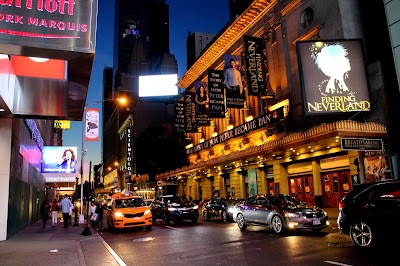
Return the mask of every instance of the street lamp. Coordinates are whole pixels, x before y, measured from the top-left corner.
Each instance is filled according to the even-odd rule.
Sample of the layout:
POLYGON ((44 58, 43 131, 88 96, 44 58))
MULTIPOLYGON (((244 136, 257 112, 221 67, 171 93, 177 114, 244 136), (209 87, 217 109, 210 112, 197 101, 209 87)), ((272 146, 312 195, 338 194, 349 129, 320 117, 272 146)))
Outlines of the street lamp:
MULTIPOLYGON (((82 143, 81 149, 82 153, 81 158, 80 172, 81 178, 81 204, 80 212, 79 223, 84 223, 83 206, 83 171, 84 157, 86 152, 84 148, 85 139, 86 119, 86 113, 87 107, 96 104, 108 101, 116 101, 123 105, 128 101, 124 98, 117 98, 115 99, 107 99, 101 100, 94 102, 89 103, 84 106, 84 109, 82 123, 82 143)), ((90 206, 86 206, 87 209, 90 206)))

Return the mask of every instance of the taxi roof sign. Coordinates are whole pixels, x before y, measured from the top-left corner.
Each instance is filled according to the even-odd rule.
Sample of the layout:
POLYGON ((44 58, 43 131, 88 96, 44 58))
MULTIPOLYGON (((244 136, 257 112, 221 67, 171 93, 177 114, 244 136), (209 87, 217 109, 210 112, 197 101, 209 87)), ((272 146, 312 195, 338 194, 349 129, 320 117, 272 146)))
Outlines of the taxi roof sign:
POLYGON ((65 129, 69 130, 70 128, 70 124, 71 124, 70 120, 54 120, 54 128, 61 129, 65 129))

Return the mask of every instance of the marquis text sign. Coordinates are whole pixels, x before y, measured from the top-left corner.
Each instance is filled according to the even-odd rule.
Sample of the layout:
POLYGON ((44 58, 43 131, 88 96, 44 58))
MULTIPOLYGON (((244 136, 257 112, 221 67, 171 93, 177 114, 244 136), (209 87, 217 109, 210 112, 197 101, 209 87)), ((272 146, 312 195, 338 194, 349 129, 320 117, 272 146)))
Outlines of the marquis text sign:
POLYGON ((0 43, 10 44, 22 46, 40 47, 61 50, 87 52, 94 52, 97 15, 97 0, 90 1, 88 0, 0 0, 0 43))

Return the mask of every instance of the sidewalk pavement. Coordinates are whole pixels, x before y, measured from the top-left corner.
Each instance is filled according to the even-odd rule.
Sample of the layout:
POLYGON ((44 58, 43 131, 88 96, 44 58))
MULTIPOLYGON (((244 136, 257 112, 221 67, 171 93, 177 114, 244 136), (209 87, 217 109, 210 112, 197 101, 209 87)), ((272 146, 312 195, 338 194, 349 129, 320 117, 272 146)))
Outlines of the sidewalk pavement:
MULTIPOLYGON (((93 229, 88 225, 91 235, 82 235, 87 224, 80 224, 76 226, 63 227, 63 222, 58 222, 55 227, 52 226, 51 219, 47 220, 46 227, 43 228, 41 219, 23 229, 5 241, 0 241, 0 257, 1 265, 68 265, 90 266, 109 265, 125 265, 116 254, 100 236, 101 232, 93 229)), ((72 224, 74 224, 74 215, 72 219, 72 224)))
MULTIPOLYGON (((84 266, 98 266, 105 265, 109 266, 126 265, 118 256, 101 237, 102 232, 93 229, 88 225, 91 235, 82 235, 87 224, 80 224, 76 226, 70 226, 67 228, 63 228, 63 222, 59 222, 56 227, 52 227, 50 218, 46 224, 46 228, 42 228, 42 219, 28 226, 5 241, 0 241, 0 259, 1 265, 66 265, 71 266, 75 265, 84 266)), ((336 224, 338 213, 338 208, 324 208, 328 215, 331 226, 336 224)), ((71 222, 74 224, 74 214, 71 222)), ((59 213, 59 221, 61 217, 59 213)))

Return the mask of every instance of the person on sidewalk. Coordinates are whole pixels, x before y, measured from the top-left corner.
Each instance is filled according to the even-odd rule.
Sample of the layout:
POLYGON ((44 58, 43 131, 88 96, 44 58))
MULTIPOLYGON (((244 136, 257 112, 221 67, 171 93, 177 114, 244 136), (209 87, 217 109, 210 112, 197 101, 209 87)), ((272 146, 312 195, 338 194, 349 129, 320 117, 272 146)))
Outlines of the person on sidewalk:
POLYGON ((72 213, 74 208, 74 204, 72 202, 72 206, 70 207, 69 214, 69 225, 72 226, 72 213))
POLYGON ((92 228, 97 228, 97 224, 98 220, 96 216, 96 218, 92 217, 96 212, 97 207, 95 203, 96 202, 91 202, 90 211, 90 216, 92 223, 92 228))
POLYGON ((45 228, 46 222, 49 218, 49 210, 50 210, 49 206, 46 201, 43 201, 40 208, 40 212, 43 222, 43 228, 45 228))
POLYGON ((60 207, 62 212, 64 224, 64 228, 68 228, 69 215, 71 207, 72 207, 72 203, 70 199, 65 195, 63 199, 60 202, 60 207))
POLYGON ((54 199, 51 205, 51 212, 52 222, 52 226, 55 227, 57 225, 58 217, 59 206, 57 201, 58 200, 54 199))
POLYGON ((94 211, 98 214, 97 225, 96 230, 102 230, 103 220, 103 209, 104 211, 103 205, 98 202, 96 205, 96 210, 94 211))

